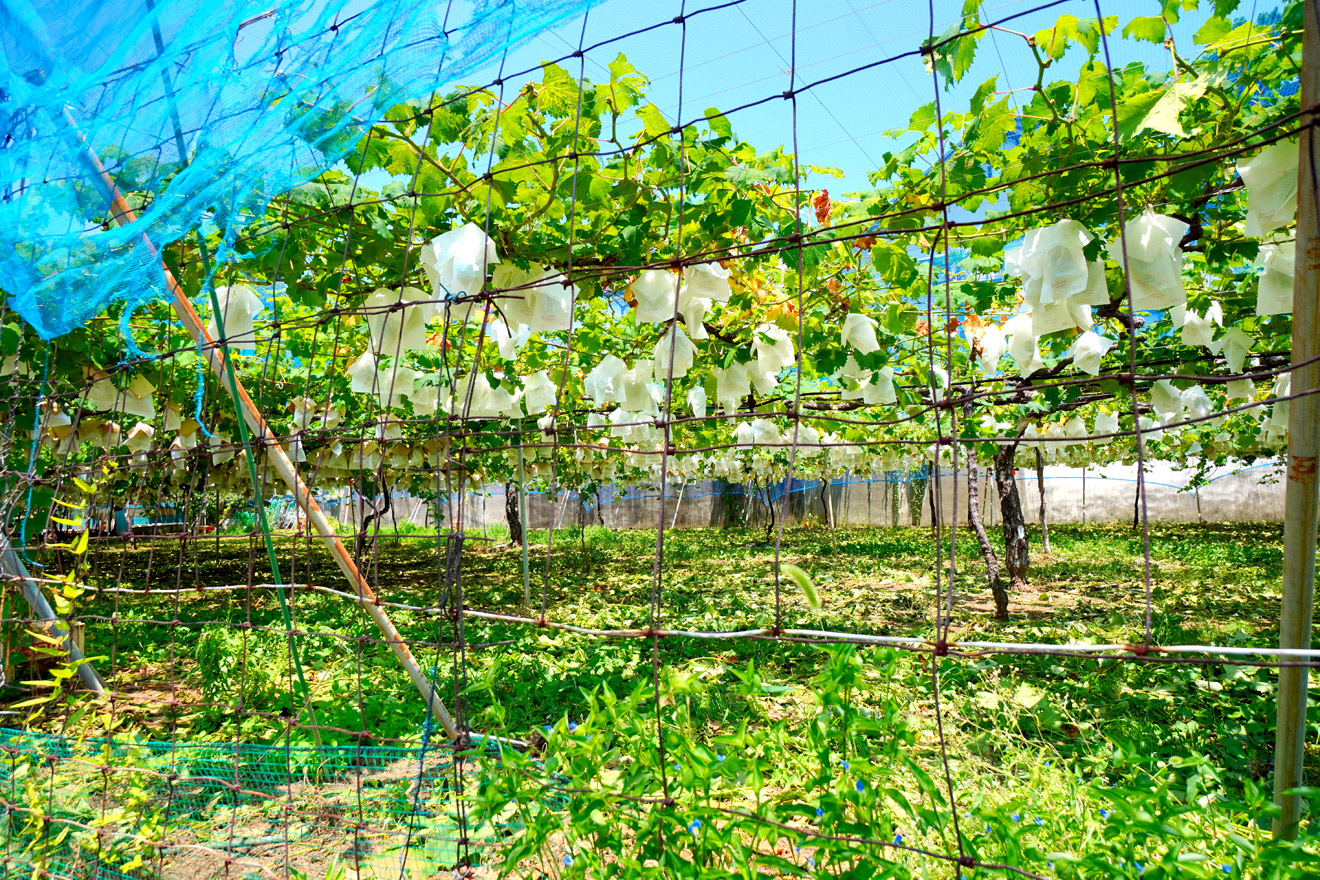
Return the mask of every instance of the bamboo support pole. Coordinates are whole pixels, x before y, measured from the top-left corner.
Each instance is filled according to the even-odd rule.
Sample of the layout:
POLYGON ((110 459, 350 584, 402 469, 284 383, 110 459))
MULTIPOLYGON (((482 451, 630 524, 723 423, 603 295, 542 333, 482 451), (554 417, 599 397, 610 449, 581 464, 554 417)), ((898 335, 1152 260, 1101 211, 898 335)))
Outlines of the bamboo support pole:
MULTIPOLYGON (((232 389, 257 446, 265 450, 273 467, 292 492, 297 503, 307 515, 309 525, 328 548, 336 563, 355 590, 360 604, 368 613, 422 697, 428 710, 452 739, 459 739, 460 731, 400 633, 380 605, 375 594, 314 498, 243 385, 234 375, 232 389)), ((172 305, 188 333, 198 345, 212 370, 223 385, 229 384, 226 358, 207 330, 176 278, 162 262, 165 283, 172 297, 172 305)), ((109 199, 114 221, 121 226, 133 222, 138 218, 98 158, 79 136, 84 158, 109 199)), ((154 243, 144 233, 143 244, 157 254, 154 243)))
MULTIPOLYGON (((1303 115, 1299 147, 1295 281, 1293 306, 1291 390, 1294 397, 1289 405, 1289 441, 1285 505, 1285 525, 1280 636, 1280 649, 1311 649, 1312 637, 1314 586, 1318 522, 1317 457, 1320 453, 1320 397, 1310 392, 1320 386, 1320 364, 1313 360, 1320 355, 1320 219, 1317 215, 1317 189, 1320 185, 1320 145, 1315 134, 1316 114, 1303 115)), ((1281 810, 1273 828, 1276 836, 1288 839, 1296 838, 1301 812, 1301 799, 1288 791, 1303 784, 1303 755, 1306 738, 1308 671, 1304 665, 1279 669, 1275 762, 1275 802, 1281 810)), ((1301 78, 1301 106, 1307 109, 1320 100, 1320 22, 1314 0, 1304 3, 1304 42, 1301 78)))

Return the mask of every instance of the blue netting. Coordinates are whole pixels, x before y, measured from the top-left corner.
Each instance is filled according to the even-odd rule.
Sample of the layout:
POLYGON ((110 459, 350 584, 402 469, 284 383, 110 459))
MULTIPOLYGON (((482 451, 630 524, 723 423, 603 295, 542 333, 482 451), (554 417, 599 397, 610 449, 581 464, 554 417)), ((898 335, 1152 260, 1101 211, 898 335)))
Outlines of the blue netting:
POLYGON ((344 157, 388 108, 429 95, 499 57, 506 48, 590 5, 594 0, 477 0, 473 2, 427 3, 410 0, 300 0, 273 4, 266 0, 221 0, 205 4, 143 0, 0 0, 0 287, 11 296, 11 305, 46 339, 62 335, 121 302, 126 313, 164 292, 157 249, 197 229, 221 234, 217 263, 237 258, 232 247, 237 229, 264 212, 273 197, 312 179, 344 157), (108 207, 105 192, 96 184, 81 139, 140 210, 138 221, 122 228, 101 229, 108 207))

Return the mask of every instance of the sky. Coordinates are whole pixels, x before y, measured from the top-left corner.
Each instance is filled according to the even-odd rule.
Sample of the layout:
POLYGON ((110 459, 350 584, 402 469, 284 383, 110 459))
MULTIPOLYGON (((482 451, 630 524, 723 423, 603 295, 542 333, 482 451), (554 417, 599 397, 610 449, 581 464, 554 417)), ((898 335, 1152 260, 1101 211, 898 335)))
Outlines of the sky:
MULTIPOLYGON (((934 99, 935 86, 917 54, 896 58, 917 49, 930 33, 943 34, 959 17, 962 0, 934 0, 932 6, 910 0, 725 0, 605 0, 586 13, 544 31, 508 54, 504 71, 520 71, 598 43, 664 21, 666 25, 585 52, 585 75, 594 81, 608 78, 607 64, 621 51, 651 82, 651 98, 670 120, 692 121, 713 106, 725 111, 814 82, 839 77, 798 94, 796 126, 791 102, 779 98, 729 114, 736 133, 763 152, 780 146, 793 153, 794 130, 801 163, 843 169, 842 181, 816 175, 804 182, 811 188, 826 186, 836 195, 868 188, 867 172, 881 164, 884 153, 899 143, 884 132, 906 126, 914 110, 934 99), (687 15, 686 29, 670 22, 681 10, 687 15)), ((1023 38, 1010 33, 991 31, 980 41, 974 65, 961 83, 940 95, 945 110, 962 110, 976 86, 995 75, 999 91, 1031 86, 1038 68, 1023 38)), ((1003 21, 1002 27, 1029 34, 1052 25, 1063 14, 1094 18, 1094 0, 991 0, 985 6, 982 21, 1003 21)), ((1153 70, 1169 70, 1172 56, 1163 46, 1120 39, 1113 46, 1116 64, 1139 60, 1153 70)), ((1135 16, 1160 14, 1158 0, 1101 0, 1104 15, 1117 15, 1121 26, 1135 16)), ((1191 37, 1210 13, 1186 11, 1173 30, 1180 54, 1195 53, 1191 37)), ((1075 49, 1048 73, 1046 82, 1075 75, 1086 55, 1075 49)), ((1246 0, 1236 15, 1252 17, 1278 5, 1273 0, 1246 0)), ((490 66, 488 79, 464 78, 469 83, 496 79, 499 65, 490 66)), ((580 62, 570 58, 562 63, 575 76, 580 62)))

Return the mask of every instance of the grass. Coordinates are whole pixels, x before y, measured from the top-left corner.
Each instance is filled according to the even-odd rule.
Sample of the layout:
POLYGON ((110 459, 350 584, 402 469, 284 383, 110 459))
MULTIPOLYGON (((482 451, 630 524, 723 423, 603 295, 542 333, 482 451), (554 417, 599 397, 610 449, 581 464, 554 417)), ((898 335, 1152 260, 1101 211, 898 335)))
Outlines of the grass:
MULTIPOLYGON (((940 730, 936 725, 930 654, 867 648, 857 651, 863 672, 849 699, 865 717, 888 717, 910 738, 906 753, 934 776, 948 762, 970 816, 1009 824, 1009 815, 1078 811, 1077 824, 1050 845, 1076 850, 1097 833, 1085 813, 1101 810, 1107 784, 1165 787, 1182 802, 1249 799, 1268 789, 1272 768, 1274 671, 1219 663, 1163 663, 1002 654, 940 659, 940 730)), ((278 603, 271 591, 192 591, 193 587, 270 581, 263 545, 246 537, 210 537, 196 543, 142 542, 135 548, 101 546, 90 554, 91 586, 189 591, 154 595, 89 593, 78 600, 90 654, 103 656, 101 672, 123 691, 115 704, 119 722, 150 738, 309 742, 304 706, 296 698, 278 603)), ((588 695, 648 689, 658 660, 668 747, 680 753, 741 737, 783 766, 766 785, 780 799, 804 797, 813 759, 800 737, 820 708, 821 676, 833 660, 817 646, 783 641, 664 638, 654 649, 650 639, 601 639, 468 618, 464 624, 465 708, 472 727, 526 739, 534 754, 554 752, 542 727, 590 718, 588 695)), ((994 622, 982 566, 969 533, 958 532, 953 641, 1140 643, 1146 622, 1145 568, 1140 534, 1120 526, 1055 526, 1050 557, 1033 559, 1030 587, 1014 599, 1012 620, 994 622)), ((1151 526, 1151 642, 1272 646, 1276 643, 1282 530, 1278 524, 1158 524, 1151 526)), ((934 540, 929 530, 789 528, 781 557, 811 573, 822 604, 816 612, 787 577, 777 597, 783 625, 891 635, 931 636, 935 611, 934 540)), ((422 720, 419 699, 363 612, 345 598, 295 591, 298 647, 326 742, 417 741, 422 720)), ((644 627, 651 618, 654 532, 557 529, 547 566, 546 533, 530 533, 533 605, 551 620, 603 628, 644 627)), ((665 536, 659 626, 716 631, 771 625, 776 618, 773 552, 762 530, 669 530, 665 536)), ((444 593, 437 575, 441 552, 434 534, 382 538, 364 570, 381 598, 426 607, 444 593)), ((521 613, 521 553, 496 541, 467 542, 462 577, 467 608, 521 613)), ((391 610, 391 616, 447 696, 454 693, 454 621, 448 616, 391 610)), ((342 587, 342 577, 321 548, 283 533, 276 539, 284 580, 342 587)), ((1313 722, 1306 755, 1307 783, 1320 788, 1320 723, 1313 722)))
MULTIPOLYGON (((110 657, 106 674, 146 692, 178 689, 220 700, 238 694, 237 678, 254 690, 240 713, 143 711, 143 723, 228 738, 244 722, 246 735, 269 739, 283 729, 262 719, 289 705, 278 602, 270 592, 231 591, 154 596, 104 594, 82 600, 90 652, 110 657), (206 666, 214 680, 201 680, 208 648, 230 662, 206 666)), ((1097 727, 1135 739, 1134 746, 1177 740, 1176 726, 1196 722, 1194 739, 1216 730, 1219 754, 1259 768, 1269 765, 1269 714, 1264 703, 1274 675, 1245 668, 1120 664, 1090 660, 999 656, 946 664, 949 686, 1007 691, 1026 686, 1046 693, 1079 731, 1097 727)), ((1056 526, 1051 532, 1053 554, 1033 560, 1030 589, 1015 598, 1013 620, 993 622, 982 566, 967 532, 959 534, 953 640, 1140 643, 1144 629, 1145 589, 1140 535, 1122 526, 1056 526)), ((1273 646, 1277 619, 1281 529, 1273 524, 1152 525, 1152 642, 1273 646)), ((784 624, 890 635, 930 636, 934 611, 933 540, 926 529, 788 529, 781 557, 812 574, 823 606, 814 613, 787 578, 779 589, 784 624)), ((650 670, 649 641, 599 640, 468 619, 465 628, 470 678, 499 674, 494 692, 510 733, 525 733, 562 714, 584 689, 603 682, 617 688, 650 670)), ((304 661, 314 693, 341 728, 388 738, 412 736, 420 719, 415 700, 366 616, 345 599, 303 591, 293 597, 304 661)), ((552 620, 608 628, 643 627, 650 617, 654 532, 558 529, 547 573, 544 531, 530 534, 533 603, 552 620)), ((660 625, 687 630, 731 630, 774 622, 773 552, 759 530, 667 531, 660 625)), ((198 543, 143 542, 135 549, 100 549, 92 556, 92 585, 172 589, 270 581, 262 546, 245 538, 203 539, 198 543)), ((768 642, 665 639, 661 659, 678 668, 756 664, 778 679, 802 681, 820 661, 811 646, 768 642)), ((425 607, 441 596, 435 536, 382 537, 376 557, 363 567, 381 598, 425 607)), ((468 608, 518 613, 521 599, 520 552, 493 542, 471 541, 466 549, 462 586, 468 608)), ((389 612, 425 664, 451 674, 453 623, 430 614, 389 612)), ((283 534, 277 540, 284 580, 341 587, 344 580, 321 548, 283 534)), ((704 721, 721 724, 748 708, 717 689, 704 721)), ((469 710, 479 717, 490 707, 474 701, 469 710)))

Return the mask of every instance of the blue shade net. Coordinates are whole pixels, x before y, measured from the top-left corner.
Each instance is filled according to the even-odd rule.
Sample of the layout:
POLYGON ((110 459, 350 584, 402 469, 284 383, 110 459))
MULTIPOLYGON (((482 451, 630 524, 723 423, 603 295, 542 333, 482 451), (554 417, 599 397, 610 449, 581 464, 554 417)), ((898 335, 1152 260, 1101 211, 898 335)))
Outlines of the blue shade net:
POLYGON ((391 106, 423 98, 496 61, 510 47, 591 5, 592 0, 484 0, 448 3, 425 0, 326 0, 198 2, 194 0, 0 0, 0 286, 14 309, 45 339, 54 339, 122 303, 121 329, 129 350, 136 350, 126 324, 134 309, 166 293, 158 249, 196 230, 219 239, 215 262, 234 261, 236 235, 282 193, 310 181, 347 155, 391 106), (97 181, 90 155, 95 155, 138 211, 138 220, 123 227, 109 226, 109 191, 97 181))

